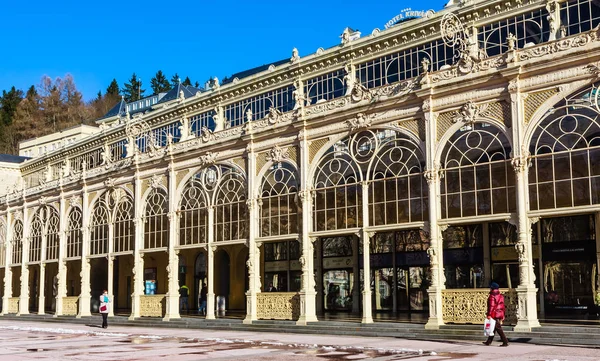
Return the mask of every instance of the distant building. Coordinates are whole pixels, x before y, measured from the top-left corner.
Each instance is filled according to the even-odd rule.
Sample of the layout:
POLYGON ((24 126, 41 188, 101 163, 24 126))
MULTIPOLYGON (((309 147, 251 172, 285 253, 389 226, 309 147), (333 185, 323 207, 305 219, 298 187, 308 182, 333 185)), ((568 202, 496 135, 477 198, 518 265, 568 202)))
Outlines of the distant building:
POLYGON ((39 137, 26 140, 19 143, 19 155, 24 157, 35 158, 39 157, 43 155, 64 149, 68 146, 80 140, 98 132, 100 129, 95 126, 83 125, 83 124, 68 128, 58 132, 39 137))
POLYGON ((16 186, 20 185, 22 179, 21 174, 20 165, 24 162, 30 158, 18 156, 5 154, 0 154, 0 196, 4 195, 14 190, 16 186))

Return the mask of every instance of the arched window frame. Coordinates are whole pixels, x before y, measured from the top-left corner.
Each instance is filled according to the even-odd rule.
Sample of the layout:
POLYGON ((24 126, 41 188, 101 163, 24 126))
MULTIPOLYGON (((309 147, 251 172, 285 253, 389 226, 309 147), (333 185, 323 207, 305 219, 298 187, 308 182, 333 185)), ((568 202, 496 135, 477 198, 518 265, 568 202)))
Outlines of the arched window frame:
POLYGON ((426 221, 428 213, 428 190, 423 173, 425 160, 418 143, 403 133, 386 130, 382 135, 376 151, 371 162, 369 173, 369 218, 371 226, 375 226, 426 221), (405 210, 404 214, 400 214, 400 210, 405 210))
POLYGON ((111 219, 108 202, 109 192, 104 192, 97 200, 93 208, 91 217, 90 248, 90 255, 100 255, 108 253, 109 226, 111 219))
POLYGON ((114 205, 113 239, 113 253, 119 253, 132 252, 134 249, 135 233, 135 229, 133 220, 134 216, 134 203, 133 199, 129 193, 122 189, 118 188, 113 191, 112 198, 114 205))
POLYGON ((182 193, 178 214, 179 218, 179 235, 178 240, 180 246, 184 246, 202 244, 208 242, 208 196, 204 182, 206 169, 196 173, 187 181, 182 193))
POLYGON ((22 263, 23 239, 23 222, 20 220, 16 220, 13 224, 12 234, 11 241, 12 246, 11 265, 16 266, 22 263))
POLYGON ((600 141, 600 129, 599 84, 595 83, 573 93, 555 104, 532 128, 529 144, 530 162, 531 166, 528 170, 529 192, 529 203, 531 211, 558 209, 568 207, 588 206, 600 204, 600 141))
POLYGON ((67 222, 66 259, 72 259, 81 257, 82 251, 82 212, 81 208, 75 206, 70 209, 67 222))
POLYGON ((235 168, 222 166, 217 179, 213 196, 214 212, 215 242, 220 242, 242 240, 248 238, 248 215, 246 201, 247 197, 246 180, 243 173, 235 168))
POLYGON ((162 187, 158 187, 151 190, 146 199, 143 219, 144 229, 144 240, 143 249, 162 249, 168 247, 169 243, 168 197, 167 193, 162 187))
POLYGON ((495 125, 482 120, 474 123, 468 123, 452 134, 444 145, 441 160, 441 165, 444 176, 441 181, 440 191, 441 197, 441 218, 445 219, 509 213, 516 210, 515 179, 510 156, 512 147, 509 140, 504 131, 495 125))
POLYGON ((47 220, 45 228, 46 250, 45 257, 45 261, 57 261, 59 256, 60 238, 60 217, 58 213, 54 207, 47 207, 49 214, 47 220))
POLYGON ((295 166, 288 162, 273 162, 270 167, 262 178, 260 189, 260 196, 258 201, 259 207, 259 214, 260 236, 267 237, 294 234, 299 232, 299 209, 298 202, 299 178, 297 170, 295 166))

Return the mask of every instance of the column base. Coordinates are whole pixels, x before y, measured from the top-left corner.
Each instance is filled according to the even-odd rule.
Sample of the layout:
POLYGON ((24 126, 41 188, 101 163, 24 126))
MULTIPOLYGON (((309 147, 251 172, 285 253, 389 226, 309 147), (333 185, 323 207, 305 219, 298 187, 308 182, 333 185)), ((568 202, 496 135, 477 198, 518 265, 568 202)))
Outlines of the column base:
POLYGON ((516 290, 518 296, 517 313, 518 318, 517 323, 514 328, 514 331, 521 332, 531 332, 533 328, 541 327, 541 326, 537 317, 537 289, 531 285, 526 285, 524 286, 519 286, 516 290))
POLYGON ((181 319, 181 317, 179 313, 174 313, 176 314, 166 314, 163 318, 162 320, 166 322, 170 321, 171 320, 181 319))
POLYGON ((374 322, 372 316, 371 291, 370 293, 370 289, 369 291, 363 291, 363 308, 362 312, 363 314, 361 322, 363 324, 369 324, 374 322))
POLYGON ((318 319, 316 315, 316 299, 317 293, 313 291, 305 292, 301 290, 298 294, 300 301, 300 315, 295 324, 300 325, 306 326, 311 322, 318 322, 318 319))
POLYGON ((437 317, 430 317, 425 325, 425 329, 432 330, 436 330, 440 328, 440 326, 444 325, 444 323, 442 319, 437 317))
POLYGON ((531 332, 533 328, 537 328, 542 327, 537 319, 535 320, 518 320, 517 324, 515 325, 514 330, 516 332, 531 332))
POLYGON ((429 295, 429 317, 428 321, 425 326, 425 329, 432 330, 436 330, 440 328, 444 323, 443 319, 442 294, 443 289, 439 287, 431 286, 427 291, 429 295))

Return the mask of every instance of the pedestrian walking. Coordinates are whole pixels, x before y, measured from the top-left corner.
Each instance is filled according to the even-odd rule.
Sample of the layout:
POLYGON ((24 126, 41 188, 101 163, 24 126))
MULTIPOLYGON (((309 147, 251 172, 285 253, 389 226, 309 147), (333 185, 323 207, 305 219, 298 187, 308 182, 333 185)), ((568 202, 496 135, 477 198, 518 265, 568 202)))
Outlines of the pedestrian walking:
MULTIPOLYGON (((486 314, 488 320, 493 319, 497 322, 495 322, 494 334, 497 332, 500 336, 503 343, 499 346, 505 347, 509 345, 508 340, 505 335, 502 328, 502 323, 505 317, 505 309, 504 296, 500 293, 498 283, 492 282, 490 286, 490 292, 488 297, 487 316, 486 314)), ((494 335, 491 335, 483 344, 487 346, 491 345, 494 335)))
POLYGON ((179 291, 180 293, 180 312, 184 311, 183 310, 184 305, 185 306, 186 312, 189 313, 189 305, 188 301, 189 293, 189 289, 185 284, 183 285, 182 285, 179 291))
POLYGON ((100 303, 99 312, 101 313, 103 321, 102 322, 102 328, 106 329, 108 325, 107 323, 107 319, 109 311, 109 306, 110 300, 108 296, 107 290, 104 290, 102 295, 99 297, 100 303))
POLYGON ((200 300, 199 313, 203 314, 201 315, 206 315, 207 305, 207 290, 206 285, 203 285, 200 292, 200 300))

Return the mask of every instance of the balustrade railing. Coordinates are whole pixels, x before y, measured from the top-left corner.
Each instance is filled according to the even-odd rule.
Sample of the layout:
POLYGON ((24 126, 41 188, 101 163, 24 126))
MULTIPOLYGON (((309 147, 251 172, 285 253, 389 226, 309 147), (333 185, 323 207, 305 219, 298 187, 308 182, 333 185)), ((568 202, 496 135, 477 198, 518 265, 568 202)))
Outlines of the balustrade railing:
MULTIPOLYGON (((456 323, 465 324, 469 323, 476 324, 483 324, 486 317, 487 307, 487 301, 489 293, 489 289, 447 289, 442 291, 442 309, 443 321, 446 323, 456 323)), ((518 300, 516 291, 513 289, 501 289, 500 292, 504 295, 506 311, 505 312, 505 319, 504 323, 515 325, 517 320, 517 314, 518 300)))

